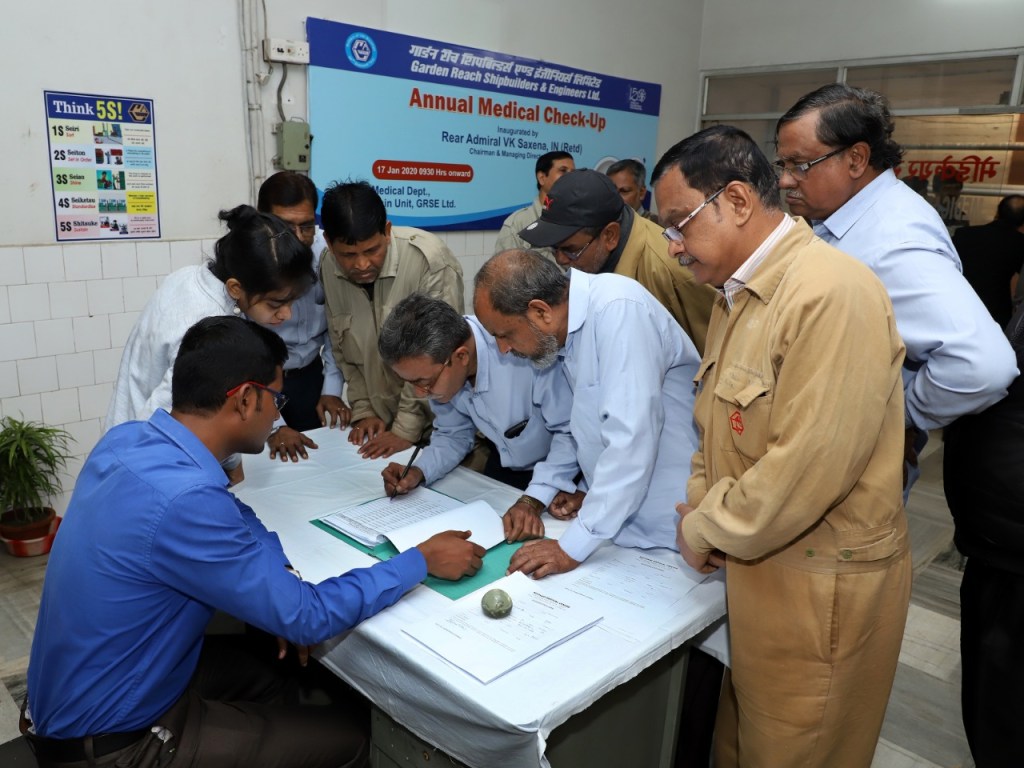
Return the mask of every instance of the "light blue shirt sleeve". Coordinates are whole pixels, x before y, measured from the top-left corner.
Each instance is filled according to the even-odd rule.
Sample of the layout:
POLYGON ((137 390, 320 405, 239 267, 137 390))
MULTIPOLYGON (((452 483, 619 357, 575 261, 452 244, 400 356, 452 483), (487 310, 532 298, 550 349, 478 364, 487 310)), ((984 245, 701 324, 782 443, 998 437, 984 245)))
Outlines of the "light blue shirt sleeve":
POLYGON ((559 491, 571 492, 576 490, 575 477, 579 472, 576 444, 572 436, 570 426, 573 398, 561 361, 556 365, 537 373, 533 388, 533 400, 541 415, 546 429, 551 435, 550 447, 545 458, 534 466, 533 475, 525 493, 548 506, 559 491))
MULTIPOLYGON (((579 461, 590 488, 578 515, 558 540, 562 549, 576 561, 584 560, 605 541, 614 538, 629 518, 638 512, 652 479, 665 417, 661 388, 674 353, 667 353, 666 344, 675 345, 676 340, 663 338, 646 305, 629 297, 606 303, 587 317, 584 327, 569 335, 565 363, 574 358, 574 401, 572 409, 572 431, 578 447, 579 461)), ((578 299, 571 286, 570 301, 578 299)))
POLYGON ((450 403, 431 402, 431 407, 434 413, 434 429, 430 436, 430 443, 421 453, 415 465, 423 472, 426 484, 430 484, 450 473, 473 448, 476 428, 470 415, 464 407, 465 397, 468 387, 468 382, 450 403))
POLYGON ((896 322, 907 350, 903 373, 907 425, 926 430, 941 428, 962 415, 977 412, 1001 400, 1017 374, 1016 358, 1007 340, 961 272, 959 259, 941 218, 925 200, 888 171, 879 176, 827 220, 815 223, 815 232, 825 240, 868 265, 885 285, 893 305, 896 322))

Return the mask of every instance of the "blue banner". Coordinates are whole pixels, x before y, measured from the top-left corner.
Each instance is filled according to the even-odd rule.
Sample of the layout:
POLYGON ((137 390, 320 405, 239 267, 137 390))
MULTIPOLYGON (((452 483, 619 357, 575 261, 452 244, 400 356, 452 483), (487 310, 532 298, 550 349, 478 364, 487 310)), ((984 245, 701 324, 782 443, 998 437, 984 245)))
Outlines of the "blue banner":
POLYGON ((494 229, 513 211, 530 203, 536 193, 534 168, 537 157, 554 149, 571 153, 577 166, 604 170, 616 160, 629 157, 649 165, 655 151, 661 85, 608 76, 544 62, 309 17, 306 29, 310 46, 309 91, 311 133, 314 137, 311 176, 320 190, 335 180, 366 179, 382 194, 392 223, 435 229, 494 229))

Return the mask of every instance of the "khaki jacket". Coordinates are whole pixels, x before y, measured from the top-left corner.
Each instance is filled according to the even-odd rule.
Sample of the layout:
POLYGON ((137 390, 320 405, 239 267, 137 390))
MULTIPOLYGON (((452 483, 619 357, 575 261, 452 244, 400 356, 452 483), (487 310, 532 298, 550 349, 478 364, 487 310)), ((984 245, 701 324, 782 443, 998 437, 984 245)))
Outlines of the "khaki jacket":
POLYGON ((394 306, 412 293, 419 292, 445 301, 461 313, 465 310, 462 268, 445 244, 436 235, 414 228, 393 226, 387 255, 375 283, 372 303, 363 288, 347 279, 329 252, 322 258, 320 275, 324 288, 329 331, 334 355, 347 383, 353 421, 374 416, 380 417, 395 435, 412 442, 419 441, 432 417, 427 401, 416 398, 411 388, 405 385, 380 359, 377 347, 379 329, 394 306))
POLYGON ((716 298, 704 359, 695 381, 699 388, 694 412, 701 436, 688 487, 688 504, 697 508, 682 523, 687 543, 698 553, 718 549, 742 561, 771 557, 805 570, 832 572, 883 568, 906 549, 906 523, 902 508, 903 396, 901 373, 904 349, 885 288, 867 267, 819 240, 803 222, 799 220, 767 257, 729 311, 723 297, 716 298))
POLYGON ((709 320, 716 295, 715 290, 709 286, 697 284, 689 269, 681 265, 668 254, 668 244, 662 234, 662 227, 638 215, 634 215, 630 234, 614 273, 635 279, 645 287, 672 315, 694 343, 698 352, 703 355, 709 320))
POLYGON ((494 254, 513 249, 524 250, 532 250, 542 255, 557 264, 552 247, 536 247, 521 238, 519 234, 522 230, 539 219, 543 211, 543 206, 540 197, 534 199, 532 204, 510 214, 504 222, 495 241, 494 254))

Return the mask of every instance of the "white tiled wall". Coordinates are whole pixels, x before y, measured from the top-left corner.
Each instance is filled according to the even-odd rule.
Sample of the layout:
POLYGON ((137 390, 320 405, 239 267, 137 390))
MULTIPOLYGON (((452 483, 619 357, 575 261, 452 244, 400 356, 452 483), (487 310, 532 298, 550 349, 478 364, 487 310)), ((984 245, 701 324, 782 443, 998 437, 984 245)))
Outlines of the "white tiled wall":
MULTIPOLYGON (((0 247, 0 415, 44 422, 67 429, 75 437, 73 461, 69 462, 63 497, 52 500, 59 513, 64 511, 83 460, 99 439, 123 346, 140 310, 165 276, 178 268, 199 263, 213 251, 213 239, 166 242, 122 242, 13 247, 0 247)), ((493 251, 497 233, 493 231, 439 233, 463 267, 467 313, 472 311, 472 278, 493 251)))

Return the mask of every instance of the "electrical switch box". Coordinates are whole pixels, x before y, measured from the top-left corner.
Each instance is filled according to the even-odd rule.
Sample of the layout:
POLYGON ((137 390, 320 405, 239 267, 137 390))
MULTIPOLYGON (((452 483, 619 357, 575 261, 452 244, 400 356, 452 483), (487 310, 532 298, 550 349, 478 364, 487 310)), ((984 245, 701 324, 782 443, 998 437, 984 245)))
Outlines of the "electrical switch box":
POLYGON ((286 121, 276 126, 277 148, 277 164, 281 169, 299 171, 309 171, 311 162, 311 145, 312 137, 309 130, 309 124, 303 121, 286 121))

